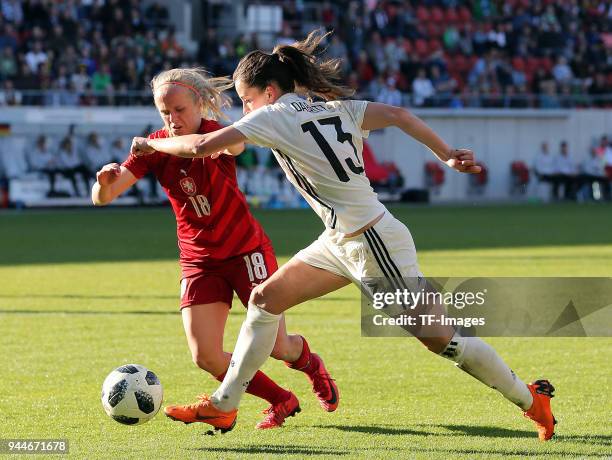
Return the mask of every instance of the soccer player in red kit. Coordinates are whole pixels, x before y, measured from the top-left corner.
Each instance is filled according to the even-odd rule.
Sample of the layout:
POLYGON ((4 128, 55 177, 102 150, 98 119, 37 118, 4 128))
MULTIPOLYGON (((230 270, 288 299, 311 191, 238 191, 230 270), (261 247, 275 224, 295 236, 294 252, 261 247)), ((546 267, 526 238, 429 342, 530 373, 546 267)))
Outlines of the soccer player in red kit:
MULTIPOLYGON (((275 272, 278 268, 271 242, 249 210, 246 200, 237 185, 234 156, 224 155, 218 159, 185 159, 159 152, 146 156, 130 155, 122 165, 112 163, 102 167, 92 190, 92 199, 95 205, 107 205, 149 172, 156 176, 168 197, 176 217, 181 270, 181 312, 185 331, 194 362, 221 382, 231 362, 231 354, 223 351, 223 334, 234 291, 246 307, 252 289, 275 272)), ((149 135, 151 139, 210 132, 223 128, 215 119, 223 117, 221 110, 225 102, 223 91, 231 86, 231 80, 224 78, 210 78, 202 69, 172 69, 160 73, 151 82, 155 104, 164 122, 164 128, 149 135)), ((299 335, 287 335, 283 318, 271 356, 285 362, 288 367, 305 372, 321 405, 327 411, 334 411, 338 407, 339 391, 319 356, 310 352, 307 341, 299 335)), ((262 372, 258 370, 246 391, 271 403, 262 422, 256 424, 259 429, 275 428, 282 425, 286 417, 295 415, 300 409, 298 400, 293 393, 280 387, 262 372)), ((199 396, 198 401, 192 404, 165 407, 165 412, 170 418, 187 423, 204 421, 198 410, 208 399, 199 396)), ((229 153, 239 153, 245 146, 241 143, 228 148, 229 153)))

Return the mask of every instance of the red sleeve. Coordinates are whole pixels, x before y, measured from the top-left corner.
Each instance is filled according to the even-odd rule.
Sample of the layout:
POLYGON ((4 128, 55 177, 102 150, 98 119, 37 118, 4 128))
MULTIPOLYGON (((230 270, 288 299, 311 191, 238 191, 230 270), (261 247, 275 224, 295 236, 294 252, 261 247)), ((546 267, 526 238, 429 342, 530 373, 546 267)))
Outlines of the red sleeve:
MULTIPOLYGON (((131 154, 128 157, 121 165, 127 168, 136 178, 140 179, 153 169, 153 164, 158 156, 157 152, 150 155, 138 156, 131 154)), ((148 136, 149 139, 166 137, 165 130, 161 129, 153 133, 148 136)))
POLYGON ((139 179, 146 175, 150 170, 150 166, 145 156, 137 156, 130 154, 126 160, 121 164, 126 168, 138 179, 139 179))

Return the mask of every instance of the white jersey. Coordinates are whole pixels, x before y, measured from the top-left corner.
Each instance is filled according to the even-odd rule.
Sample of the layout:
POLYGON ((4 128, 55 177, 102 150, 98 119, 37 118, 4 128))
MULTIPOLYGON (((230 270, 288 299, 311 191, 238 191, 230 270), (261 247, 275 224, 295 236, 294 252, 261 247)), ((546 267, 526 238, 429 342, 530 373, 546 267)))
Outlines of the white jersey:
POLYGON ((271 148, 288 179, 300 192, 329 229, 344 233, 351 233, 361 228, 385 211, 384 205, 380 203, 365 174, 362 152, 364 139, 370 134, 361 127, 368 101, 338 101, 309 103, 294 93, 289 93, 282 96, 273 104, 262 107, 252 112, 232 125, 252 143, 271 148))

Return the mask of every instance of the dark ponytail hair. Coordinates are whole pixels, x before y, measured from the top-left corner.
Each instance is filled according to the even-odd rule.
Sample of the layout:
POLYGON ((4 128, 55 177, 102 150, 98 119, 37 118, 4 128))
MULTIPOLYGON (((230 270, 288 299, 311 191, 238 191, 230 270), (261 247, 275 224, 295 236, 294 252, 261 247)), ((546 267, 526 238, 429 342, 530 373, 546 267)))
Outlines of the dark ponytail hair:
POLYGON ((341 59, 334 59, 322 61, 318 61, 315 51, 323 39, 327 37, 331 32, 322 34, 320 30, 314 30, 303 41, 288 45, 276 46, 271 54, 258 50, 249 53, 241 59, 233 75, 234 82, 239 80, 250 87, 256 87, 262 90, 272 82, 276 82, 283 92, 295 92, 310 93, 326 100, 336 99, 351 96, 355 91, 341 84, 340 69, 341 59))

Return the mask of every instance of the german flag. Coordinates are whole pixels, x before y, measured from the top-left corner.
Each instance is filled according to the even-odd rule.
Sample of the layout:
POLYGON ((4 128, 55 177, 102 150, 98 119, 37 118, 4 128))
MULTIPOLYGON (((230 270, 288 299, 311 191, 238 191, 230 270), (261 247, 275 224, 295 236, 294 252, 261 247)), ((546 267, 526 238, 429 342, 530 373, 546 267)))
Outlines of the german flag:
POLYGON ((11 129, 10 124, 6 123, 0 123, 0 137, 5 136, 9 136, 11 133, 11 129))

